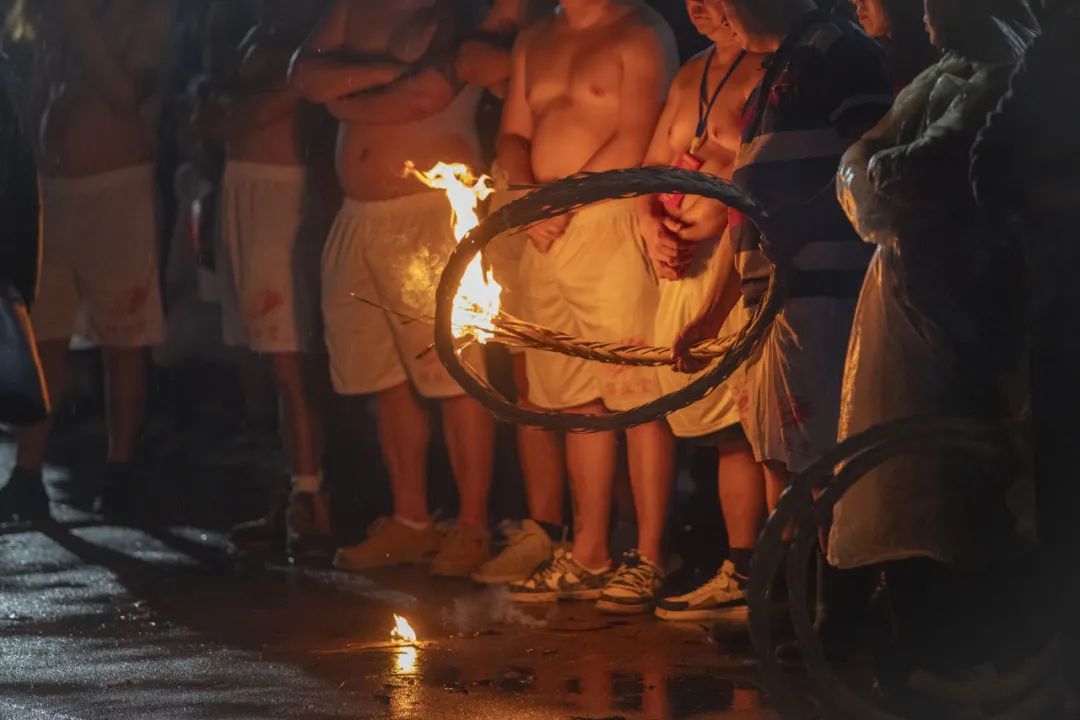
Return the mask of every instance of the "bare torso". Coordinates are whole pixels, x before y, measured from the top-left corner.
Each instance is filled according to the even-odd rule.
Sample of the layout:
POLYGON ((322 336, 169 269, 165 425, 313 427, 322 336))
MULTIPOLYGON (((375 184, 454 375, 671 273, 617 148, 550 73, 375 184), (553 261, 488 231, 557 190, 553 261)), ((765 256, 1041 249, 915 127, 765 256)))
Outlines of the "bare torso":
MULTIPOLYGON (((697 131, 699 115, 702 76, 706 63, 710 63, 705 97, 708 101, 739 56, 738 48, 720 48, 714 55, 708 50, 691 59, 680 71, 673 83, 666 111, 670 120, 663 143, 655 141, 648 160, 648 164, 674 164, 679 157, 689 149, 697 131)), ((763 55, 747 54, 739 63, 721 90, 711 111, 707 113, 706 137, 694 154, 704 162, 703 169, 723 177, 730 177, 741 136, 740 118, 746 100, 761 78, 763 55)))
MULTIPOLYGON (((345 194, 354 199, 365 201, 384 200, 422 192, 426 189, 413 178, 404 176, 403 169, 408 160, 425 169, 439 161, 464 163, 476 166, 480 163, 475 117, 478 93, 468 87, 442 112, 419 122, 395 125, 366 125, 344 122, 340 126, 336 153, 338 174, 345 194)), ((389 55, 402 62, 412 62, 422 55, 432 34, 432 27, 417 27, 414 15, 432 4, 431 0, 398 0, 388 3, 374 3, 363 0, 354 0, 350 8, 346 33, 346 51, 358 55, 389 55)))
MULTIPOLYGON (((249 162, 286 165, 302 165, 305 160, 303 145, 308 127, 302 121, 303 108, 300 99, 296 98, 294 111, 250 133, 234 139, 228 143, 228 155, 230 159, 249 162)), ((268 37, 271 30, 257 26, 241 45, 238 51, 237 79, 241 86, 246 85, 252 91, 262 90, 266 86, 279 89, 285 86, 289 58, 294 47, 281 46, 268 37)))
MULTIPOLYGON (((42 171, 51 176, 88 176, 151 161, 155 151, 147 119, 140 110, 119 110, 102 96, 64 31, 59 31, 60 45, 65 55, 58 65, 58 75, 53 79, 50 100, 42 121, 41 135, 43 152, 42 171)), ((114 51, 116 60, 130 72, 143 103, 151 99, 159 69, 156 63, 147 61, 144 42, 147 34, 158 37, 162 34, 149 24, 167 22, 166 14, 156 4, 159 0, 109 0, 94 17, 100 34, 114 51)))
MULTIPOLYGON (((623 72, 629 37, 651 27, 657 21, 650 16, 651 11, 633 4, 619 6, 610 20, 598 26, 582 30, 571 29, 561 15, 545 21, 531 32, 525 48, 525 98, 533 117, 531 148, 532 173, 538 182, 547 182, 573 174, 585 168, 597 151, 610 141, 618 130, 623 72)), ((641 151, 629 150, 621 155, 607 158, 606 167, 590 167, 599 170, 638 166, 642 162, 641 151)), ((661 66, 666 60, 658 56, 656 63, 661 66)))

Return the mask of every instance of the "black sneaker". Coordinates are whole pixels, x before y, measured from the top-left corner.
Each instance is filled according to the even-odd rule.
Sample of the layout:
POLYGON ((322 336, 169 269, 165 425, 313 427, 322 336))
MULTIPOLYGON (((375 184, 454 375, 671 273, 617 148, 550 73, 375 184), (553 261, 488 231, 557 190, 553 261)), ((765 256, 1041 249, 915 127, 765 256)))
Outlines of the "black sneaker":
POLYGON ((612 576, 610 565, 595 571, 586 568, 575 560, 571 552, 557 547, 551 560, 540 567, 526 581, 509 585, 509 596, 512 601, 522 603, 552 603, 562 600, 594 600, 598 599, 612 576))
POLYGON ((136 476, 133 463, 111 462, 106 465, 102 489, 95 508, 97 513, 108 518, 128 522, 139 521, 142 496, 142 489, 136 476))
POLYGON ((661 600, 655 613, 660 619, 675 621, 703 621, 714 620, 738 609, 745 608, 747 604, 745 590, 747 579, 737 575, 733 564, 726 560, 717 574, 702 586, 686 594, 661 600))
POLYGON ((0 489, 0 522, 15 520, 27 522, 50 519, 49 499, 45 490, 41 473, 16 466, 12 471, 6 485, 0 489))
POLYGON ((240 551, 256 553, 261 552, 281 552, 286 550, 286 539, 287 527, 286 516, 288 504, 288 497, 280 497, 264 517, 238 524, 232 528, 229 538, 231 543, 240 551))
POLYGON ((335 549, 330 528, 330 518, 327 497, 322 492, 312 493, 293 492, 289 498, 285 515, 286 525, 286 546, 289 556, 301 557, 327 555, 335 549))
POLYGON ((664 570, 634 550, 625 553, 622 563, 604 590, 597 602, 597 608, 602 612, 628 614, 650 612, 656 605, 665 577, 664 570))

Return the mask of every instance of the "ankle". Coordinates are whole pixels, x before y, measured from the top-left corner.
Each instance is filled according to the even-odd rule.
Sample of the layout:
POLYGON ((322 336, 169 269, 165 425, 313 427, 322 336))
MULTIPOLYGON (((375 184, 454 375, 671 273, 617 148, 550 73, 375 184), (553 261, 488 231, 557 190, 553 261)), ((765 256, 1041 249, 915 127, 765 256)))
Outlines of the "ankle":
POLYGON ((421 531, 427 529, 431 524, 430 518, 420 520, 402 515, 395 514, 394 519, 406 527, 415 531, 421 531))
POLYGON ((606 550, 593 548, 581 548, 575 544, 572 552, 575 560, 582 566, 590 570, 595 570, 608 567, 610 564, 610 559, 606 550))

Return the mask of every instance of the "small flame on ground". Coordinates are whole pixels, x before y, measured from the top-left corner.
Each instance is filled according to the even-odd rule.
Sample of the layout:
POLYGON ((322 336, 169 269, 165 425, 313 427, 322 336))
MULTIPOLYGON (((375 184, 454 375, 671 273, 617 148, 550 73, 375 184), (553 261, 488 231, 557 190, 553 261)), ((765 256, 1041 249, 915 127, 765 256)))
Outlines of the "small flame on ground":
POLYGON ((417 635, 406 619, 394 613, 395 626, 391 631, 391 638, 396 641, 413 643, 417 642, 417 635))
MULTIPOLYGON (((494 192, 492 177, 484 175, 476 176, 467 165, 458 163, 451 164, 440 162, 428 171, 419 171, 412 162, 408 162, 405 170, 430 187, 444 190, 452 209, 452 225, 455 237, 458 243, 479 224, 477 205, 494 192)), ((493 338, 494 320, 500 310, 501 288, 489 271, 485 271, 479 254, 467 267, 455 298, 451 316, 452 331, 456 338, 472 335, 481 344, 493 338)))

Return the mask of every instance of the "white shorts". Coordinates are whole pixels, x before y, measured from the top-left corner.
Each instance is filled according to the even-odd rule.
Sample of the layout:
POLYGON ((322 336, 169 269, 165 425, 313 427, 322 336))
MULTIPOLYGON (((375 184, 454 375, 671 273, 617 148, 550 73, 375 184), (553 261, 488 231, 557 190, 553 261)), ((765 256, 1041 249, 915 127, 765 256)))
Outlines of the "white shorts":
POLYGON ((146 347, 160 343, 164 337, 164 320, 160 295, 154 170, 151 165, 140 165, 92 176, 76 178, 44 178, 42 182, 43 248, 40 292, 31 317, 39 341, 66 340, 79 332, 103 347, 146 347))
MULTIPOLYGON (((578 211, 565 233, 545 255, 538 252, 530 241, 525 244, 521 266, 523 319, 584 339, 643 345, 652 343, 659 292, 639 234, 632 202, 620 200, 590 206, 578 211)), ((600 400, 611 410, 624 411, 656 399, 661 394, 657 369, 621 366, 577 359, 551 352, 530 350, 525 353, 530 402, 544 409, 567 409, 600 400)))
POLYGON ((257 353, 317 352, 322 345, 319 309, 319 268, 322 243, 315 233, 305 229, 306 170, 301 166, 261 164, 229 160, 225 170, 221 190, 221 239, 228 258, 222 257, 222 279, 232 283, 232 292, 222 292, 224 337, 227 345, 245 345, 257 353))
MULTIPOLYGON (((655 344, 662 346, 671 345, 682 328, 699 314, 705 303, 711 286, 722 269, 717 265, 719 242, 702 243, 687 275, 677 281, 660 280, 660 297, 655 326, 655 344)), ((670 415, 668 421, 675 435, 684 438, 704 437, 738 424, 740 420, 738 410, 729 383, 725 381, 703 399, 670 415)), ((658 372, 661 389, 665 395, 681 390, 700 376, 678 373, 662 367, 658 372)), ((743 326, 744 314, 739 307, 729 315, 721 331, 721 336, 735 333, 743 326)))
MULTIPOLYGON (((434 295, 443 269, 456 244, 452 231, 450 207, 443 193, 432 191, 384 201, 364 202, 346 199, 331 229, 322 259, 322 305, 333 384, 337 393, 347 395, 378 393, 410 380, 420 395, 430 398, 458 397, 464 392, 450 376, 432 349, 433 329, 430 321, 410 322, 393 313, 429 319, 434 315, 434 295), (359 301, 356 297, 367 299, 387 310, 383 310, 359 301)), ((466 351, 464 360, 482 373, 482 349, 474 347, 466 351)))
POLYGON ((779 314, 760 351, 733 375, 733 388, 744 429, 758 461, 776 461, 784 463, 794 474, 805 469, 836 444, 841 388, 849 338, 856 300, 821 297, 789 299, 779 314))

